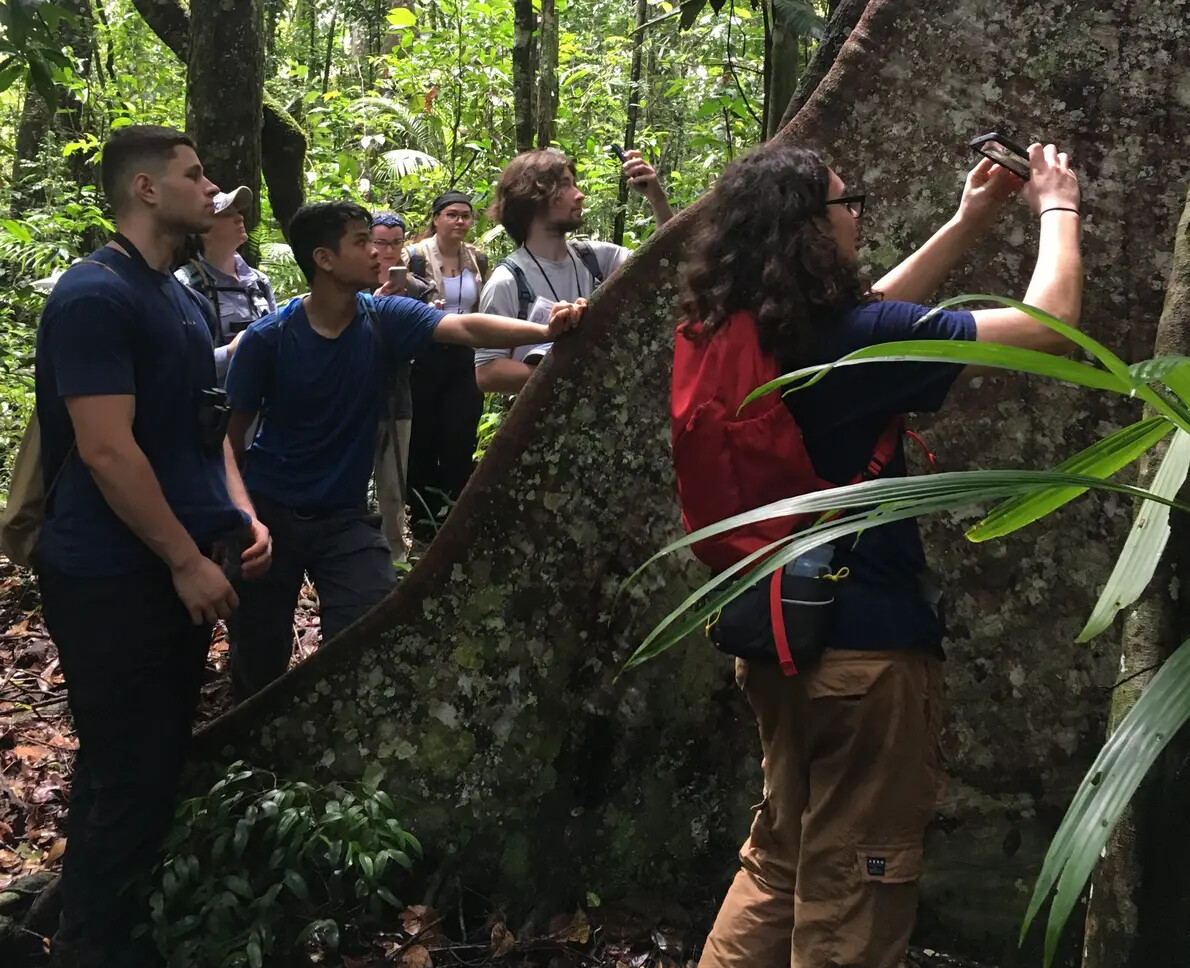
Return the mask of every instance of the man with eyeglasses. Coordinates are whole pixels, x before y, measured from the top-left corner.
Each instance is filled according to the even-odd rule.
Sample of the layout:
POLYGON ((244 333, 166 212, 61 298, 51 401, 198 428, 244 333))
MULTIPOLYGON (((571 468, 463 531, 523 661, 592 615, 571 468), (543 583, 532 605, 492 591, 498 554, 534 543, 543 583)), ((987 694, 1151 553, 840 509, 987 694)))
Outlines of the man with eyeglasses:
MULTIPOLYGON (((394 562, 404 563, 409 555, 406 537, 408 491, 407 480, 412 423, 411 364, 406 360, 400 364, 393 380, 388 407, 382 415, 378 432, 375 460, 375 481, 377 502, 382 516, 384 532, 392 550, 394 562)), ((381 212, 372 217, 371 240, 376 247, 380 261, 378 287, 373 294, 377 298, 390 295, 405 295, 424 302, 432 295, 432 286, 421 278, 405 273, 393 280, 389 269, 404 266, 404 249, 407 227, 401 216, 391 212, 381 212)))

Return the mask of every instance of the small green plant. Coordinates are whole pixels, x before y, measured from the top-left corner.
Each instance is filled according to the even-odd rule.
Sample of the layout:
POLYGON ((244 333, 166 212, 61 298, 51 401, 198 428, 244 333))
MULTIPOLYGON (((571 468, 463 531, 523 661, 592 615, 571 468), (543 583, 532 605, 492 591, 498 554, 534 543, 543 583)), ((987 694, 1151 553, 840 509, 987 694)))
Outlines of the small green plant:
POLYGON ((280 782, 273 774, 235 762, 206 795, 186 801, 180 806, 149 896, 150 922, 140 930, 150 932, 169 965, 202 968, 260 967, 266 960, 300 953, 311 941, 335 951, 343 927, 380 919, 386 906, 398 911, 404 906, 393 893, 422 851, 416 838, 401 827, 392 798, 372 787, 316 786, 302 782, 280 782))

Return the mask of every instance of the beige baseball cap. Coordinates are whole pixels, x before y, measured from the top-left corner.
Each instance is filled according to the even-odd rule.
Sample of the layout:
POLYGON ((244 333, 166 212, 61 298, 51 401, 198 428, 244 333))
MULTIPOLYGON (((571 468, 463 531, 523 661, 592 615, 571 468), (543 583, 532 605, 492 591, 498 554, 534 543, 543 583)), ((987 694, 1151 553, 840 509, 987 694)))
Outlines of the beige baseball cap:
POLYGON ((240 186, 229 193, 221 192, 214 197, 214 211, 217 216, 229 208, 233 207, 242 214, 248 214, 254 196, 252 190, 246 186, 240 186))

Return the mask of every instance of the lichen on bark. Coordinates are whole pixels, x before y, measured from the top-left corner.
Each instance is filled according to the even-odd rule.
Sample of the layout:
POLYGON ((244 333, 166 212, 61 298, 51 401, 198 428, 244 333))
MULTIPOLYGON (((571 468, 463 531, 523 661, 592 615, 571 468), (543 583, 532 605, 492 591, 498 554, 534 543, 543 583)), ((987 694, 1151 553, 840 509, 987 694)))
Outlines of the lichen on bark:
MULTIPOLYGON (((526 389, 445 527, 423 560, 379 609, 248 705, 219 721, 200 744, 212 760, 236 755, 315 779, 374 776, 405 802, 410 828, 474 873, 555 892, 707 899, 722 894, 759 788, 759 750, 728 665, 700 638, 619 679, 621 662, 647 629, 681 601, 704 575, 694 560, 681 554, 659 564, 617 599, 622 579, 681 530, 670 465, 667 412, 675 286, 684 240, 700 213, 697 204, 664 229, 602 287, 579 334, 561 341, 526 389)), ((863 258, 874 267, 902 258, 952 213, 970 157, 965 145, 972 134, 1006 125, 1018 137, 1045 136, 1072 150, 1085 185, 1086 330, 1133 359, 1151 350, 1174 221, 1190 165, 1184 139, 1190 113, 1175 56, 1185 4, 1133 3, 873 0, 837 63, 781 138, 821 145, 846 180, 870 192, 863 258)), ((961 514, 927 524, 928 550, 947 578, 951 607, 948 740, 954 783, 930 842, 925 898, 933 918, 990 957, 1013 950, 1019 918, 1045 844, 1102 736, 1105 692, 1119 656, 1110 633, 1086 648, 1072 642, 1127 528, 1128 508, 1118 500, 1087 498, 1013 540, 977 548, 963 541, 961 514)), ((946 468, 1048 465, 1138 415, 1128 404, 1026 378, 1000 377, 963 382, 947 415, 917 424, 946 468)), ((943 290, 1023 294, 1036 246, 1033 221, 1021 210, 1012 214, 943 290)))

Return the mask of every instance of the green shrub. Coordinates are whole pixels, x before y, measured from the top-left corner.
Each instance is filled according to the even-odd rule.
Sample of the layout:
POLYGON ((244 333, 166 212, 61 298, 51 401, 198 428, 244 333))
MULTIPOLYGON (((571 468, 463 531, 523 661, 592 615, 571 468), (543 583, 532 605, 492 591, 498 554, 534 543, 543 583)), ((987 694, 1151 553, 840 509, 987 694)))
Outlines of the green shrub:
POLYGON ((181 804, 150 894, 150 923, 146 926, 169 965, 220 968, 243 965, 258 968, 269 958, 294 953, 313 941, 337 950, 342 926, 380 919, 387 905, 398 911, 404 907, 392 890, 402 882, 422 848, 414 836, 401 827, 394 802, 387 794, 370 788, 318 787, 302 782, 278 782, 274 775, 236 762, 206 795, 181 804))

